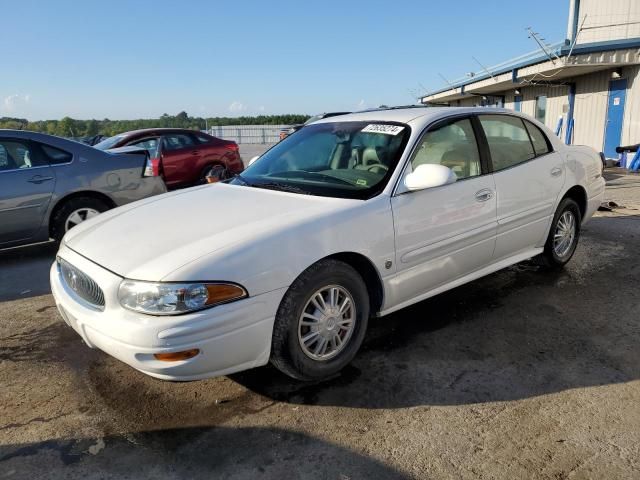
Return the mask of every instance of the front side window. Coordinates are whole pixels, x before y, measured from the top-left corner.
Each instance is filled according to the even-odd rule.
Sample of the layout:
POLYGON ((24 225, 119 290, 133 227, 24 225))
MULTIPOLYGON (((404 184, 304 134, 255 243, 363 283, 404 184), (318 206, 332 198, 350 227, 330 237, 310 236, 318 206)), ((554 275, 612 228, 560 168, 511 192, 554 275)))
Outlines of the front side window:
POLYGON ((491 156, 494 171, 499 171, 530 160, 535 157, 535 153, 527 131, 522 120, 518 117, 502 115, 479 115, 479 120, 486 136, 491 156))
POLYGON ((261 188, 270 188, 301 193, 344 198, 369 198, 380 192, 387 183, 396 166, 409 138, 411 127, 398 123, 362 122, 336 122, 314 124, 304 127, 295 134, 286 138, 268 151, 231 183, 261 188))
POLYGON ((128 145, 142 148, 148 151, 151 156, 156 156, 157 150, 159 143, 159 138, 145 138, 147 139, 139 140, 128 145))
POLYGON ((546 119, 546 115, 547 97, 545 96, 536 96, 535 111, 535 118, 542 123, 545 123, 546 119))
POLYGON ((462 179, 480 175, 481 171, 480 157, 476 140, 471 121, 468 119, 464 119, 441 126, 427 132, 419 142, 411 160, 411 165, 413 170, 421 164, 438 164, 446 166, 453 170, 458 179, 462 179))
POLYGON ((169 151, 182 149, 192 147, 194 146, 194 141, 192 137, 186 134, 171 134, 163 137, 163 149, 169 151))
POLYGON ((28 143, 17 140, 0 140, 0 171, 26 169, 42 165, 38 158, 34 153, 28 143))

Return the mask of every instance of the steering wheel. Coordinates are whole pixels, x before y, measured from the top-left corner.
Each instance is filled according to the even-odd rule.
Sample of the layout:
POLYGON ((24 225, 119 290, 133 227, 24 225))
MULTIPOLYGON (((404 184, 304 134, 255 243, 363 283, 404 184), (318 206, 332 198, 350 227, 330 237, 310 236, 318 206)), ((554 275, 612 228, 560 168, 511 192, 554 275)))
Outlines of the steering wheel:
POLYGON ((372 169, 378 168, 383 169, 384 173, 388 171, 388 167, 385 165, 381 163, 377 163, 372 165, 367 166, 366 170, 369 171, 374 170, 372 169))

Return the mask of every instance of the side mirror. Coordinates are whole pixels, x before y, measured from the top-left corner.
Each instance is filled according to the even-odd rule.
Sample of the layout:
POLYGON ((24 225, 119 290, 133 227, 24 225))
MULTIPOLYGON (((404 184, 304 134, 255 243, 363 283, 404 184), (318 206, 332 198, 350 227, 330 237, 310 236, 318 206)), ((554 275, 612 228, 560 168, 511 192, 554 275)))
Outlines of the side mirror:
POLYGON ((255 156, 249 160, 248 166, 252 165, 255 161, 257 161, 260 156, 255 156))
POLYGON ((449 168, 443 165, 437 164, 421 164, 412 172, 407 175, 404 180, 404 183, 407 190, 412 191, 421 190, 441 186, 455 182, 457 178, 456 174, 449 168))

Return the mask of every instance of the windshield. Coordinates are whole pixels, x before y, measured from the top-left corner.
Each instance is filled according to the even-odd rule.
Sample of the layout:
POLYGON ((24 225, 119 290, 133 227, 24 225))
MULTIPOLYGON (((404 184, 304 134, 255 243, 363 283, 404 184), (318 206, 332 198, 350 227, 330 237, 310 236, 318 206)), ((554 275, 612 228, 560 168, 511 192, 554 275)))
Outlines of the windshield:
POLYGON ((109 137, 93 146, 94 147, 101 150, 105 150, 109 149, 113 147, 120 141, 124 138, 125 138, 125 135, 115 135, 117 136, 109 137))
POLYGON ((308 194, 346 198, 370 198, 384 189, 408 141, 411 128, 404 124, 389 122, 336 122, 309 125, 283 140, 268 151, 231 183, 261 188, 269 188, 308 194))

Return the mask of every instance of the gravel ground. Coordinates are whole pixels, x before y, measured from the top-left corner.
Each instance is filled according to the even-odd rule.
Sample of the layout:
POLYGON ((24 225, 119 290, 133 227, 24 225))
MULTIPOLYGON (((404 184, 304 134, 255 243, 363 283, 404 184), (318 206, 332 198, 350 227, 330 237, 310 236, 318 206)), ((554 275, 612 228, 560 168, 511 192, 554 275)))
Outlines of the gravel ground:
POLYGON ((84 346, 77 335, 60 320, 48 290, 47 271, 56 249, 48 245, 0 252, 0 478, 308 478, 312 479, 465 478, 640 478, 640 304, 637 291, 640 278, 640 178, 612 171, 608 196, 627 208, 599 214, 585 227, 575 258, 562 273, 544 273, 526 262, 372 322, 362 351, 340 377, 320 384, 295 383, 268 366, 228 377, 188 383, 169 383, 146 377, 107 355, 84 346))

